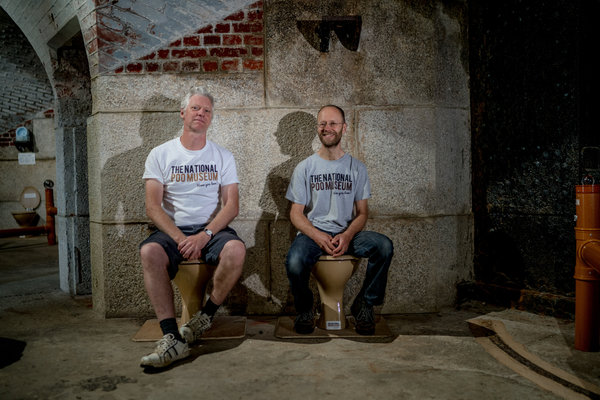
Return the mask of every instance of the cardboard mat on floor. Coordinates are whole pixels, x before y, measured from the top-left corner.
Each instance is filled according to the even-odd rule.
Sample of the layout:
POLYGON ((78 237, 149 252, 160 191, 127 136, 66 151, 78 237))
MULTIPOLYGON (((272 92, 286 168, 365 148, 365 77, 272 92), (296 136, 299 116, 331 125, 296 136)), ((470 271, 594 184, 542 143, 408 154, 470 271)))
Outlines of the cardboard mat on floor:
POLYGON ((313 333, 309 334, 299 334, 295 332, 293 328, 295 316, 284 316, 279 318, 278 318, 275 330, 275 336, 284 339, 307 339, 330 338, 345 338, 354 337, 383 338, 393 336, 385 320, 382 316, 376 316, 376 321, 375 334, 367 336, 358 334, 354 328, 354 318, 348 318, 348 323, 345 329, 339 330, 327 330, 316 327, 313 333))
MULTIPOLYGON (((238 316, 216 316, 213 320, 211 328, 205 332, 200 340, 232 339, 243 338, 246 333, 246 317, 238 316)), ((132 338, 133 341, 145 342, 146 341, 157 341, 163 337, 159 323, 157 319, 152 319, 146 321, 138 331, 132 338)))

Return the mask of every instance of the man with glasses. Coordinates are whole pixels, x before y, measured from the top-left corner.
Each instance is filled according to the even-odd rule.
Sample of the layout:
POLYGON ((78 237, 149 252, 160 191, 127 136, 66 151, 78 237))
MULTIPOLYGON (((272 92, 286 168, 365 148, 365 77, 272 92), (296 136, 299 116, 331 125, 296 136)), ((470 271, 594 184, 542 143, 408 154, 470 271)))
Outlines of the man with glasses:
POLYGON ((322 145, 316 153, 299 163, 295 169, 285 197, 291 202, 290 219, 295 228, 299 231, 288 252, 286 259, 286 269, 297 314, 294 324, 294 330, 302 335, 314 332, 313 294, 309 287, 310 271, 321 255, 339 256, 348 254, 361 258, 368 258, 367 270, 363 284, 351 307, 352 314, 355 318, 357 334, 371 335, 376 331, 373 307, 383 303, 389 268, 393 254, 393 244, 389 238, 379 233, 362 230, 367 221, 368 215, 367 199, 371 197, 370 185, 365 165, 342 149, 341 140, 347 129, 344 112, 339 106, 328 105, 321 108, 317 117, 317 132, 322 145))

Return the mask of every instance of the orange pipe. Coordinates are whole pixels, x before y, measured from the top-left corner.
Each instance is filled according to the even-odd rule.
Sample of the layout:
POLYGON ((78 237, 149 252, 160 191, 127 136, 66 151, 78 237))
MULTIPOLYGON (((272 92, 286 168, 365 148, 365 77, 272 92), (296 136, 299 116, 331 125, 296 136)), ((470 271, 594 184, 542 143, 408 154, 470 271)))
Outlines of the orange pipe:
POLYGON ((574 277, 576 281, 575 347, 579 351, 598 351, 600 343, 600 185, 577 185, 576 190, 576 225, 575 229, 576 241, 576 260, 574 277))
POLYGON ((51 185, 49 188, 47 182, 44 183, 45 187, 46 218, 46 226, 48 245, 56 245, 55 220, 54 216, 57 214, 57 209, 54 205, 53 196, 53 190, 51 185))
POLYGON ((600 241, 596 240, 592 240, 583 244, 580 249, 580 256, 583 261, 592 268, 596 269, 596 272, 600 272, 600 241))

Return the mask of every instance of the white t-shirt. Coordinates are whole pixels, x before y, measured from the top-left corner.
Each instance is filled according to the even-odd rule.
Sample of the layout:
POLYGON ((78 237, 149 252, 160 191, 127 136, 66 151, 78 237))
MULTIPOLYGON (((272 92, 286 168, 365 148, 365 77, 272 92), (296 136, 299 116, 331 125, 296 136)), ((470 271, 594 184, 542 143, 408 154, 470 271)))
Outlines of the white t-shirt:
POLYGON ((181 143, 180 138, 176 138, 154 148, 147 157, 143 179, 154 179, 162 183, 164 189, 162 206, 164 210, 174 221, 177 226, 193 225, 206 223, 216 215, 220 208, 220 187, 239 182, 234 157, 230 151, 208 140, 204 148, 196 151, 186 149, 181 143))
POLYGON ((294 171, 285 198, 295 203, 305 205, 308 220, 317 228, 336 234, 345 230, 354 217, 353 213, 354 203, 371 197, 371 189, 366 167, 362 162, 346 153, 339 160, 325 160, 315 153, 298 164, 294 171))

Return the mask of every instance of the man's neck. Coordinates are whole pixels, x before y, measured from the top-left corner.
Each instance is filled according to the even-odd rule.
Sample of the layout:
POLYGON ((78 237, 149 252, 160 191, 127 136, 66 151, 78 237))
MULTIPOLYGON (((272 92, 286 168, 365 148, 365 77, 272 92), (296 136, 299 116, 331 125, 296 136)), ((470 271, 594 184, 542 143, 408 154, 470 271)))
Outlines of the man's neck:
POLYGON ((317 153, 320 157, 326 160, 335 160, 339 159, 344 156, 345 152, 342 150, 340 146, 333 147, 329 147, 321 146, 317 153))
POLYGON ((199 132, 192 132, 184 129, 183 135, 181 136, 180 140, 182 144, 186 149, 191 150, 199 150, 203 149, 206 144, 206 132, 203 133, 199 132))

